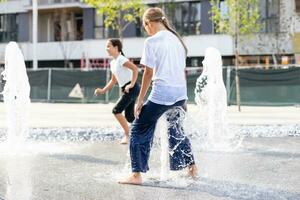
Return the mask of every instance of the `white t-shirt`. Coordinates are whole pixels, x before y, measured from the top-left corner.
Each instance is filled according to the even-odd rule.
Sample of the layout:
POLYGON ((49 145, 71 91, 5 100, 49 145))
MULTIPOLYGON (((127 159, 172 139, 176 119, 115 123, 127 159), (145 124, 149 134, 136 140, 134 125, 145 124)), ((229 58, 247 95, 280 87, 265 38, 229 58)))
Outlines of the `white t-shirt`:
POLYGON ((123 66, 128 60, 127 58, 120 54, 119 55, 116 59, 113 59, 110 63, 110 67, 111 71, 116 78, 118 82, 119 87, 121 87, 125 85, 127 83, 132 80, 132 70, 131 70, 128 68, 123 66))
POLYGON ((185 61, 186 57, 184 48, 178 37, 171 32, 166 30, 157 32, 155 35, 147 38, 144 44, 144 48, 142 56, 140 63, 148 67, 153 68, 154 72, 153 79, 153 86, 152 90, 148 99, 153 102, 159 104, 167 105, 171 105, 178 101, 182 100, 187 99, 187 89, 185 75, 185 69, 186 65, 185 61))

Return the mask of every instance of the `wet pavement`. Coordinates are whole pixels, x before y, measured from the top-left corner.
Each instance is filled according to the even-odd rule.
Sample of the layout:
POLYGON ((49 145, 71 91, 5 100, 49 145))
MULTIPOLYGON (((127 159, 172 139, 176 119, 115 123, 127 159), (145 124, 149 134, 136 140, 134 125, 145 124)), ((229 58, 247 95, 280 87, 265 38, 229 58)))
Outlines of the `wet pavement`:
POLYGON ((195 156, 199 169, 199 178, 194 180, 185 176, 186 171, 182 171, 171 173, 166 181, 160 181, 160 146, 155 146, 150 159, 150 170, 144 177, 144 182, 143 186, 123 185, 117 183, 118 179, 125 176, 129 173, 127 150, 127 145, 119 145, 117 141, 88 142, 78 143, 72 142, 64 143, 60 142, 44 144, 40 142, 28 143, 17 150, 12 150, 3 143, 0 149, 0 198, 30 200, 61 199, 71 200, 88 199, 188 199, 300 199, 300 137, 283 137, 281 138, 246 138, 240 149, 234 152, 220 152, 198 151, 194 143, 195 156))
MULTIPOLYGON (((130 171, 127 145, 119 145, 117 141, 121 138, 122 133, 111 113, 112 104, 44 104, 36 103, 32 104, 30 127, 30 136, 25 144, 14 147, 4 142, 6 129, 4 107, 0 102, 0 199, 15 200, 87 200, 110 199, 163 199, 203 199, 207 200, 222 199, 268 199, 272 200, 283 199, 300 200, 300 107, 242 107, 242 113, 237 112, 236 107, 229 107, 228 115, 230 123, 238 125, 244 138, 241 146, 238 150, 231 152, 220 152, 203 150, 196 139, 191 138, 196 161, 199 169, 199 176, 196 180, 186 177, 186 171, 173 172, 168 175, 167 180, 160 180, 160 148, 158 144, 154 146, 150 159, 150 171, 142 177, 144 181, 143 186, 123 185, 118 184, 117 180, 127 175, 130 171)), ((190 116, 197 111, 197 107, 189 105, 190 116)))

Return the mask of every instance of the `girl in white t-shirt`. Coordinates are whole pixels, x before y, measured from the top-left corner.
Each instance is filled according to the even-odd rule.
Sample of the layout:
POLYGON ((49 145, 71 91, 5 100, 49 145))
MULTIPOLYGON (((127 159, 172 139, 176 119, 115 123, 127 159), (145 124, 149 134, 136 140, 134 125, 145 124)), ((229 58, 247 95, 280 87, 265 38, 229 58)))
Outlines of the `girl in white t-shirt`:
MULTIPOLYGON (((171 28, 167 19, 163 11, 159 8, 154 7, 146 10, 143 16, 143 25, 146 31, 150 36, 145 40, 143 53, 140 62, 144 67, 144 72, 141 86, 141 90, 139 94, 135 111, 136 118, 131 127, 130 142, 130 151, 132 174, 128 177, 118 182, 125 184, 142 184, 141 172, 146 173, 149 169, 148 162, 153 139, 154 132, 157 121, 166 111, 180 107, 185 108, 187 97, 187 90, 185 74, 185 61, 187 53, 186 47, 179 35, 171 28), (152 81, 152 89, 147 101, 144 104, 144 98, 152 81)), ((167 116, 167 121, 175 126, 168 126, 169 142, 169 147, 173 152, 169 154, 170 158, 170 166, 171 170, 179 170, 184 168, 188 168, 188 174, 194 178, 197 174, 197 170, 194 159, 189 140, 186 136, 180 122, 178 114, 167 116)))
POLYGON ((129 137, 129 127, 127 122, 131 123, 134 119, 134 110, 135 102, 139 93, 140 87, 137 81, 138 74, 138 70, 137 66, 128 60, 124 55, 122 49, 122 42, 118 39, 108 39, 106 46, 106 49, 109 55, 113 58, 110 64, 110 68, 112 73, 111 79, 104 88, 96 88, 95 93, 98 97, 98 95, 103 94, 109 90, 117 83, 122 90, 123 94, 117 102, 112 111, 116 118, 120 124, 124 131, 124 136, 120 142, 122 144, 127 144, 129 137), (125 116, 121 113, 125 110, 125 116))

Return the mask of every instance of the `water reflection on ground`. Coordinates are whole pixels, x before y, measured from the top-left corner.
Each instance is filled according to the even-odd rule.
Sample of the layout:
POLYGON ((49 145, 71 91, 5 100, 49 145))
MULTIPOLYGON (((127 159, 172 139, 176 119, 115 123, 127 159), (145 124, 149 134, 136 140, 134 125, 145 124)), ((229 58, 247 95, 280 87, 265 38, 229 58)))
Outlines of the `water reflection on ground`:
POLYGON ((156 145, 151 153, 150 171, 143 176, 145 183, 141 186, 120 185, 115 182, 121 177, 127 175, 130 170, 127 153, 127 146, 117 144, 118 140, 108 141, 80 142, 64 141, 48 143, 39 142, 27 143, 23 148, 19 148, 17 152, 4 150, 4 142, 1 143, 0 154, 0 199, 112 199, 245 199, 300 199, 300 193, 300 137, 261 138, 246 138, 238 151, 231 152, 200 151, 195 149, 195 155, 200 175, 198 179, 189 179, 186 175, 186 171, 174 172, 170 173, 166 180, 160 181, 160 147, 156 145))

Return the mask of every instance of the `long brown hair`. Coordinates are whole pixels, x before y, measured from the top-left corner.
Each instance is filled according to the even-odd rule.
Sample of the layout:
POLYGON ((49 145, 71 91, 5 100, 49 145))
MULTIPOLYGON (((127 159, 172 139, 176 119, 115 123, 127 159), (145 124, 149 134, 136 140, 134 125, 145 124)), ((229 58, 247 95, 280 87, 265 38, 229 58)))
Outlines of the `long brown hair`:
POLYGON ((187 54, 188 50, 180 35, 171 27, 169 21, 166 17, 164 12, 161 8, 155 7, 151 7, 153 8, 148 8, 145 12, 143 16, 143 20, 146 22, 160 22, 164 25, 167 30, 171 32, 178 37, 178 38, 182 44, 185 50, 187 56, 187 54))

